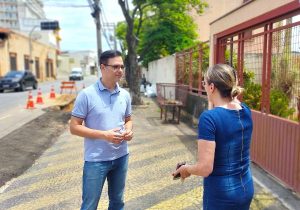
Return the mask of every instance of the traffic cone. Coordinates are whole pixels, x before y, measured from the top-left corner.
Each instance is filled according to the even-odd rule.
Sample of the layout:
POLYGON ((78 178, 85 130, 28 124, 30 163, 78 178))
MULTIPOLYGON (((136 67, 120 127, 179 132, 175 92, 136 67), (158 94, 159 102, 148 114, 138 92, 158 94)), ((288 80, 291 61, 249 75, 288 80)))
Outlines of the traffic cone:
POLYGON ((26 107, 26 109, 34 109, 35 107, 34 108, 34 103, 31 91, 29 91, 28 99, 26 107))
POLYGON ((38 92, 38 93, 36 101, 37 104, 43 104, 43 100, 41 90, 39 87, 38 92))
POLYGON ((51 86, 50 97, 51 99, 55 99, 56 98, 53 85, 51 86))

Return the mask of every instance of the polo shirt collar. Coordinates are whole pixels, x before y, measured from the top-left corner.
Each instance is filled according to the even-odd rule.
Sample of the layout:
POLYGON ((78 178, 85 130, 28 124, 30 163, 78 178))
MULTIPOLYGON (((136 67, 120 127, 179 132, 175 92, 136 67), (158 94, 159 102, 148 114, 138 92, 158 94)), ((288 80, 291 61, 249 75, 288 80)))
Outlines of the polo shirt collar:
MULTIPOLYGON (((98 87, 100 91, 104 91, 105 90, 109 91, 104 85, 103 86, 102 79, 101 77, 98 81, 98 87)), ((116 93, 120 92, 120 88, 118 83, 116 83, 116 85, 112 93, 116 93)))

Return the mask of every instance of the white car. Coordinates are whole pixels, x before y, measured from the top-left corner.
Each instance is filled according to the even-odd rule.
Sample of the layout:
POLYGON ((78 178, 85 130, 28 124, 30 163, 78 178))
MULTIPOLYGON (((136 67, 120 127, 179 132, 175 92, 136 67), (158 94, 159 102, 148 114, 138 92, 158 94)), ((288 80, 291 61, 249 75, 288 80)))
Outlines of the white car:
POLYGON ((73 68, 69 76, 69 79, 70 81, 75 80, 73 81, 78 80, 83 80, 84 78, 83 73, 81 68, 73 68))

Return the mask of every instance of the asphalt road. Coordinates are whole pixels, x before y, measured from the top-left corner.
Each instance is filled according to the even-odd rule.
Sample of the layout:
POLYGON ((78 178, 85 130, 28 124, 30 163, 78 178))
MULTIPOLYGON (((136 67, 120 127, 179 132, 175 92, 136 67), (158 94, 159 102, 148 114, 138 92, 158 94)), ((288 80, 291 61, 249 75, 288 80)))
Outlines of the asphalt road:
MULTIPOLYGON (((38 108, 33 110, 29 110, 25 109, 28 97, 29 90, 31 90, 34 98, 36 97, 38 90, 33 90, 29 88, 26 91, 22 92, 7 91, 0 94, 0 138, 8 134, 14 130, 24 125, 28 122, 36 118, 44 113, 44 111, 38 108)), ((57 94, 60 90, 60 84, 62 80, 66 80, 68 78, 62 78, 55 81, 51 81, 40 83, 38 87, 41 89, 42 93, 45 97, 49 96, 51 90, 51 86, 53 85, 57 94)), ((76 81, 76 85, 79 90, 84 86, 86 87, 92 84, 97 80, 97 76, 86 76, 83 81, 76 81)))
MULTIPOLYGON (((56 100, 52 100, 48 98, 52 86, 54 86, 56 94, 59 94, 61 79, 56 81, 47 82, 39 84, 44 98, 44 105, 39 105, 35 104, 35 109, 25 109, 26 106, 29 89, 23 92, 16 92, 10 91, 0 94, 0 178, 0 187, 13 178, 18 176, 28 169, 41 154, 56 141, 57 137, 67 128, 70 117, 70 113, 54 109, 48 107, 54 105, 56 100)), ((76 82, 77 90, 81 90, 83 86, 89 86, 97 80, 97 76, 90 76, 85 78, 85 80, 76 82)), ((36 100, 37 90, 33 90, 33 99, 36 100)), ((57 99, 62 98, 57 96, 57 99)))

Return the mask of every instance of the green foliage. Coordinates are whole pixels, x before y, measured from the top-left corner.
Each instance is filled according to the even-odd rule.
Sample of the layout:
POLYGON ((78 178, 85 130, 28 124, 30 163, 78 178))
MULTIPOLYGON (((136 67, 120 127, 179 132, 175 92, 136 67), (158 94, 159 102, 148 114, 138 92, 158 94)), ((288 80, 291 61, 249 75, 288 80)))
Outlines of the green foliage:
POLYGON ((270 95, 270 113, 281 117, 287 118, 295 112, 295 109, 293 108, 289 108, 289 99, 287 95, 283 92, 280 90, 272 89, 270 95))
POLYGON ((207 44, 203 44, 203 48, 201 49, 203 49, 202 60, 202 68, 203 72, 207 70, 209 66, 209 57, 210 51, 209 51, 210 49, 208 44, 206 43, 207 44))
MULTIPOLYGON (((244 88, 245 90, 243 96, 243 101, 252 109, 256 110, 260 110, 261 108, 261 103, 262 89, 260 84, 253 83, 254 75, 255 77, 254 72, 244 70, 243 78, 244 80, 244 88)), ((270 113, 274 115, 286 118, 290 117, 295 111, 295 109, 293 108, 289 108, 289 97, 282 90, 278 89, 271 89, 270 96, 270 113)))
POLYGON ((225 54, 225 59, 226 63, 230 65, 231 61, 230 61, 232 57, 232 67, 235 69, 237 69, 237 54, 235 53, 234 52, 231 56, 230 50, 226 49, 225 54))
POLYGON ((260 110, 261 104, 261 98, 262 94, 261 85, 253 82, 254 78, 255 77, 254 72, 244 70, 243 75, 244 84, 244 88, 243 101, 252 109, 256 110, 260 110))
POLYGON ((120 41, 121 39, 122 46, 121 44, 122 49, 120 49, 124 52, 127 48, 127 42, 125 41, 126 33, 127 26, 125 22, 120 22, 117 24, 116 31, 116 36, 117 36, 120 41))
POLYGON ((291 61, 290 56, 291 58, 291 53, 287 53, 285 54, 281 54, 272 57, 272 65, 271 82, 272 80, 271 86, 272 88, 280 90, 286 94, 290 99, 293 97, 293 90, 295 87, 296 80, 299 70, 291 61))
MULTIPOLYGON (((172 54, 195 45, 197 36, 196 30, 196 26, 188 12, 192 8, 199 14, 201 14, 207 5, 203 0, 166 0, 162 1, 158 0, 145 0, 141 1, 133 1, 134 6, 139 5, 142 9, 140 14, 143 14, 142 25, 139 31, 137 51, 139 55, 139 59, 146 68, 149 62, 172 54)), ((123 24, 118 24, 117 29, 117 37, 125 44, 126 36, 127 25, 123 24)), ((134 22, 135 30, 139 25, 137 18, 134 22)), ((127 48, 126 44, 123 45, 125 51, 127 48)))

